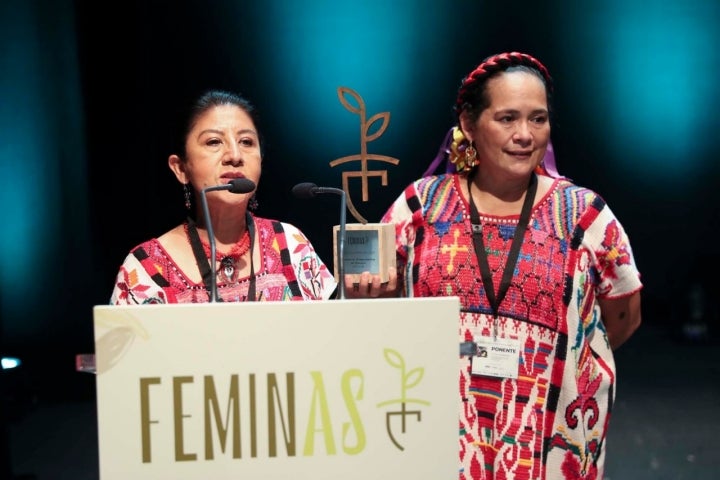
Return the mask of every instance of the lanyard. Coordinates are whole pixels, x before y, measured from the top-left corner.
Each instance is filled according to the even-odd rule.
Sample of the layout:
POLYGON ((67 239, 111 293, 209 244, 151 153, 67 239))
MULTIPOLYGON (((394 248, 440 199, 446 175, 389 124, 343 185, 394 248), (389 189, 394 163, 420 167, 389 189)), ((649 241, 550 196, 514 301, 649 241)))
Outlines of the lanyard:
POLYGON ((485 291, 496 322, 499 311, 499 307, 506 294, 510 284, 528 223, 537 187, 537 177, 533 172, 522 208, 518 224, 515 231, 499 288, 496 296, 486 250, 485 249, 480 218, 470 190, 472 180, 468 175, 468 194, 470 207, 474 249, 478 259, 485 291))
MULTIPOLYGON (((188 230, 191 244, 204 284, 210 296, 211 274, 211 270, 209 262, 202 247, 195 223, 192 218, 188 217, 188 230)), ((255 235, 254 222, 252 216, 247 211, 246 216, 246 223, 250 238, 250 282, 246 301, 255 301, 256 289, 256 281, 254 272, 253 251, 255 235)), ((216 294, 217 302, 223 302, 222 298, 216 294)))

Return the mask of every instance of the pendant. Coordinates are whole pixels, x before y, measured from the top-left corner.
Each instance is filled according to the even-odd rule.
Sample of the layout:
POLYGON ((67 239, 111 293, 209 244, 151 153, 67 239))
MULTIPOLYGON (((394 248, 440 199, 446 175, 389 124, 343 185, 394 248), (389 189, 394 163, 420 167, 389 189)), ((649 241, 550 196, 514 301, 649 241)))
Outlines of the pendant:
POLYGON ((236 267, 236 263, 235 259, 229 256, 226 256, 221 259, 220 268, 218 272, 218 276, 221 282, 228 285, 233 285, 237 282, 239 275, 239 271, 236 267))

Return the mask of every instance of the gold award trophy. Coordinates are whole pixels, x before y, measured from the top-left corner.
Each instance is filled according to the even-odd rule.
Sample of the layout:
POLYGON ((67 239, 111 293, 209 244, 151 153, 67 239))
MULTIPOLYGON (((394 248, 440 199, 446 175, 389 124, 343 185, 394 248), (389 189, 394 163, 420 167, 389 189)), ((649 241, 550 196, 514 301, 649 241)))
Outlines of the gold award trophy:
MULTIPOLYGON (((351 201, 349 193, 349 179, 359 177, 362 185, 362 201, 367 202, 369 198, 368 191, 368 177, 380 177, 383 186, 387 186, 388 180, 387 170, 368 170, 368 161, 380 161, 397 165, 399 160, 392 157, 367 153, 367 144, 381 136, 389 124, 390 112, 384 112, 373 115, 370 119, 366 119, 366 109, 364 101, 361 96, 348 87, 339 87, 337 91, 340 102, 349 111, 359 116, 360 122, 360 139, 361 153, 340 158, 330 162, 331 167, 354 161, 360 161, 360 171, 347 171, 342 173, 342 186, 347 198, 347 208, 359 223, 350 223, 345 225, 345 240, 343 246, 343 273, 355 276, 355 282, 359 281, 359 275, 364 272, 380 275, 382 282, 388 282, 388 267, 396 267, 395 238, 395 225, 387 223, 369 223, 359 213, 351 201), (369 130, 377 122, 382 122, 375 132, 370 135, 369 130), (354 99, 356 106, 350 103, 349 98, 354 99)), ((339 283, 339 241, 341 226, 336 224, 333 229, 333 245, 335 278, 339 283)))

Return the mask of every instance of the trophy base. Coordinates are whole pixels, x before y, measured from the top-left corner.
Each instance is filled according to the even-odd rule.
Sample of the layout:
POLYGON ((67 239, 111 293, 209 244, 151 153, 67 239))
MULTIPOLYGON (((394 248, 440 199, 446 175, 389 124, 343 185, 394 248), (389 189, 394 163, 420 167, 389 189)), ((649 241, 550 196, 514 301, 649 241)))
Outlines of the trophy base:
MULTIPOLYGON (((346 224, 344 250, 344 275, 354 275, 354 282, 359 282, 359 276, 364 272, 369 272, 374 275, 379 275, 383 283, 389 280, 388 267, 396 267, 395 230, 395 225, 390 223, 354 223, 346 224)), ((337 270, 339 256, 338 245, 340 226, 336 224, 333 228, 333 253, 335 276, 336 281, 340 282, 337 270)))

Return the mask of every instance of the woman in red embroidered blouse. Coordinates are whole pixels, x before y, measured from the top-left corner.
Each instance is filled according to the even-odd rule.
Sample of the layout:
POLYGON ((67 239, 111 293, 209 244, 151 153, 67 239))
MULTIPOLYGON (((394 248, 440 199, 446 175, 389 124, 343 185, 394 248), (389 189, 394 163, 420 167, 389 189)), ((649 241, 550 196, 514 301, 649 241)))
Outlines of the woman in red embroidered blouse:
POLYGON ((206 190, 207 205, 215 240, 215 257, 216 281, 212 280, 211 245, 208 235, 208 222, 200 201, 196 202, 194 216, 157 238, 151 239, 133 248, 120 267, 111 297, 111 304, 186 303, 207 302, 211 299, 222 301, 320 300, 330 298, 336 287, 333 276, 302 232, 292 225, 274 220, 257 217, 250 212, 255 201, 252 192, 260 180, 262 157, 260 138, 254 117, 254 108, 246 99, 232 92, 212 90, 203 94, 193 105, 184 131, 183 144, 168 159, 169 167, 184 188, 186 208, 192 209, 192 198, 201 199, 201 192, 209 187, 236 182, 242 187, 241 194, 226 190, 206 190), (217 288, 216 297, 212 296, 212 285, 217 288))
POLYGON ((455 106, 458 120, 436 160, 449 160, 446 173, 433 175, 439 163, 435 161, 424 177, 408 186, 380 221, 395 223, 399 274, 384 285, 366 273, 355 286, 346 275, 346 289, 350 298, 393 295, 396 285, 404 296, 459 296, 462 307, 459 317, 459 479, 602 479, 607 431, 616 389, 616 374, 612 351, 630 337, 641 323, 640 298, 641 282, 626 232, 600 195, 557 174, 550 150, 550 112, 551 78, 545 67, 530 55, 513 52, 489 56, 462 81, 455 106))

